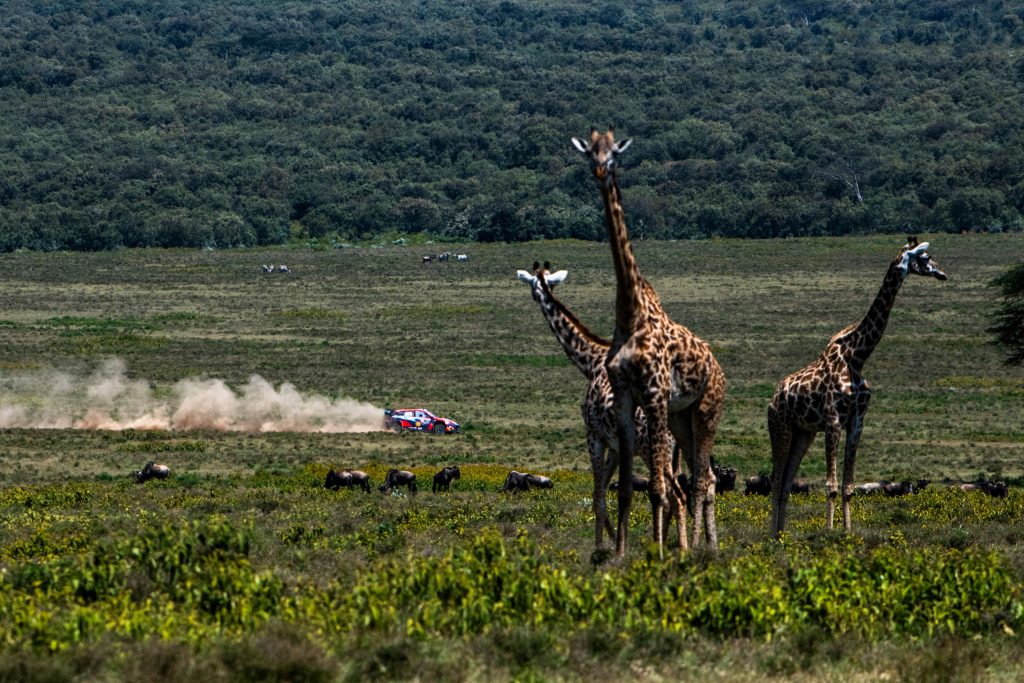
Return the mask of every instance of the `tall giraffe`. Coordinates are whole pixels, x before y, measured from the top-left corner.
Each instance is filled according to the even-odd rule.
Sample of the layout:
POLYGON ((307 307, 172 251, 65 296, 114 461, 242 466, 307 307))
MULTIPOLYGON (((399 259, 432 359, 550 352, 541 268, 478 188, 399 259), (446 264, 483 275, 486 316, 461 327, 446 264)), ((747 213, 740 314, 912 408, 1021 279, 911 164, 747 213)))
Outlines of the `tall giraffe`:
MULTIPOLYGON (((643 411, 651 441, 651 482, 649 493, 655 510, 664 510, 669 495, 678 515, 680 552, 687 548, 685 521, 685 496, 674 477, 666 478, 664 473, 674 471, 672 435, 685 456, 691 473, 695 543, 699 542, 702 532, 709 547, 717 548, 714 478, 710 462, 715 432, 722 413, 725 391, 725 376, 707 344, 666 314, 653 287, 641 276, 630 245, 620 193, 615 176, 615 159, 632 141, 615 142, 612 127, 602 136, 592 127, 588 144, 573 137, 572 144, 589 158, 604 204, 606 222, 616 278, 616 317, 614 335, 605 364, 613 390, 619 442, 619 490, 616 553, 621 556, 625 551, 632 492, 631 472, 633 456, 637 449, 634 413, 638 407, 643 411)), ((655 513, 652 517, 660 552, 664 549, 664 515, 655 513)))
MULTIPOLYGON (((548 261, 542 266, 535 261, 532 272, 517 270, 518 279, 530 285, 533 298, 538 304, 552 331, 568 357, 590 382, 581 406, 585 427, 587 444, 594 484, 593 507, 595 518, 595 546, 601 548, 605 528, 611 538, 613 533, 607 512, 606 493, 614 467, 618 461, 618 442, 612 390, 604 363, 611 343, 590 331, 553 293, 553 287, 564 280, 568 274, 564 269, 551 274, 548 261)), ((650 443, 642 411, 638 409, 635 413, 638 453, 649 468, 651 463, 650 443)))
POLYGON ((843 465, 842 508, 844 529, 851 530, 850 506, 856 454, 865 416, 872 393, 862 374, 863 367, 882 337, 897 294, 908 274, 947 279, 947 275, 929 258, 927 242, 919 244, 916 237, 910 237, 886 272, 880 289, 864 318, 835 334, 817 360, 784 378, 778 386, 768 408, 768 423, 773 457, 771 532, 777 537, 783 531, 790 488, 801 461, 819 431, 824 432, 827 479, 826 527, 832 530, 837 488, 837 454, 841 431, 846 431, 843 465))

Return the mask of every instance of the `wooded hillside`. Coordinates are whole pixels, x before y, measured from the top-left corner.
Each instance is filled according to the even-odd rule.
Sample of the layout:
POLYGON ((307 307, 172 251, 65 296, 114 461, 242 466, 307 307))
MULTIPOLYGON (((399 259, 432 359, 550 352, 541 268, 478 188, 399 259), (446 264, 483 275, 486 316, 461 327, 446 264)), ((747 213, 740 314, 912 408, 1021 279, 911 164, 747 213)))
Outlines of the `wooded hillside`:
POLYGON ((0 250, 158 246, 226 246, 280 243, 294 237, 355 241, 395 230, 482 241, 560 237, 603 238, 600 203, 583 161, 571 148, 568 138, 611 123, 636 142, 624 157, 621 178, 632 232, 655 238, 839 234, 902 230, 1021 230, 1024 205, 1024 56, 1024 6, 1011 2, 763 0, 603 3, 561 0, 245 2, 238 0, 92 0, 39 3, 8 0, 0 10, 0 250))

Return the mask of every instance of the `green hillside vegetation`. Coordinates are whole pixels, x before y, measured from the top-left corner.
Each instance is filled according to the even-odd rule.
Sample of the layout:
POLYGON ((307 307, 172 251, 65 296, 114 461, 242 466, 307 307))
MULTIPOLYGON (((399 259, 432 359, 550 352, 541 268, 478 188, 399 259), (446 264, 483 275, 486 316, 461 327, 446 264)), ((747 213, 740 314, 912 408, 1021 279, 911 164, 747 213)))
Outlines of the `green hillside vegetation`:
POLYGON ((1024 10, 1016 2, 932 0, 875 3, 788 1, 587 3, 574 0, 449 2, 283 2, 101 0, 42 3, 8 0, 0 15, 0 250, 275 244, 315 238, 322 244, 372 239, 392 231, 461 240, 513 241, 544 237, 602 238, 601 213, 583 163, 570 150, 569 137, 609 123, 637 141, 626 157, 622 181, 632 231, 651 238, 844 234, 895 231, 1019 230, 1024 206, 1024 101, 1022 97, 1024 10))

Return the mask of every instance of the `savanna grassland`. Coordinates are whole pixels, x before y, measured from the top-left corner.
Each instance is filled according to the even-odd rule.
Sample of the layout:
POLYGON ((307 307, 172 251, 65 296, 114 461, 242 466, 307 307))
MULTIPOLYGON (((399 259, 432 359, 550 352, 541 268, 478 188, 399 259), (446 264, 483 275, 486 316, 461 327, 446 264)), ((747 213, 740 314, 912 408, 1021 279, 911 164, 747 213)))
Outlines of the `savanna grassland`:
MULTIPOLYGON (((423 264, 420 258, 453 245, 423 244, 340 249, 164 250, 0 254, 0 420, 14 407, 80 417, 96 399, 97 370, 115 358, 158 399, 171 397, 182 379, 220 380, 239 391, 256 373, 276 388, 288 382, 299 395, 354 400, 383 408, 422 405, 462 422, 461 435, 148 430, 0 428, 0 680, 476 680, 681 679, 699 675, 716 680, 1019 680, 1024 674, 1024 554, 1020 550, 1024 473, 1024 370, 1007 367, 985 331, 997 297, 988 282, 1018 261, 1024 242, 1021 234, 924 236, 950 280, 908 280, 866 373, 875 390, 858 457, 858 480, 931 478, 932 486, 910 499, 857 498, 852 535, 824 532, 822 444, 818 439, 801 468, 818 490, 792 504, 790 532, 781 543, 766 540, 768 501, 730 493, 719 498, 720 553, 661 561, 647 546, 651 517, 643 498, 635 500, 630 553, 622 563, 594 563, 590 479, 579 409, 586 383, 566 359, 515 270, 544 259, 571 273, 557 293, 599 334, 611 334, 614 285, 607 245, 570 241, 462 246, 470 261, 423 264), (327 468, 360 467, 378 484, 390 465, 413 470, 422 481, 417 496, 323 490, 327 468), (509 497, 497 491, 512 467, 551 475, 555 489, 509 497), (944 482, 1000 476, 1012 485, 1006 500, 949 490, 944 482), (451 462, 463 467, 450 495, 429 492, 432 472, 451 462), (172 479, 136 485, 130 475, 150 459, 170 464, 172 479), (287 263, 291 274, 261 272, 263 263, 287 263)), ((711 343, 728 379, 728 403, 715 447, 716 459, 748 476, 770 469, 765 407, 778 379, 814 359, 833 332, 863 316, 903 238, 886 236, 752 241, 637 242, 637 258, 671 314, 711 343)))

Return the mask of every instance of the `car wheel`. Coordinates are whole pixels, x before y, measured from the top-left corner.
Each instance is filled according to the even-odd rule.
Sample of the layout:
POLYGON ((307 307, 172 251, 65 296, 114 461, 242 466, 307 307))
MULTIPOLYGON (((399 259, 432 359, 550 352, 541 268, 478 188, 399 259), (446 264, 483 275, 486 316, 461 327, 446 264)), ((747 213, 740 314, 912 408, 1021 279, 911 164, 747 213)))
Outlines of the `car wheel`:
POLYGON ((444 434, 446 430, 444 424, 440 422, 436 422, 433 427, 433 432, 436 434, 444 434))
POLYGON ((396 432, 402 432, 402 425, 401 421, 397 420, 393 420, 391 424, 391 428, 396 432))

